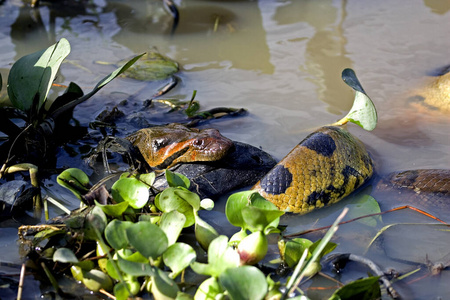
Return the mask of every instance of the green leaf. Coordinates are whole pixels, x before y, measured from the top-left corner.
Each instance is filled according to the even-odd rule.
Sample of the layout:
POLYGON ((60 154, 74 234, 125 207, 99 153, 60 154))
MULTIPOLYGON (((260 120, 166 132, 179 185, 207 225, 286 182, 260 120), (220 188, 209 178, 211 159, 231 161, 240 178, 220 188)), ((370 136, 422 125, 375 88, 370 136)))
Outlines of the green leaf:
POLYGON ((250 201, 250 196, 256 192, 253 191, 245 191, 241 192, 235 193, 228 198, 225 209, 226 216, 229 222, 233 225, 237 227, 245 227, 245 222, 242 216, 241 212, 243 208, 249 205, 250 201))
MULTIPOLYGON (((286 242, 285 247, 284 253, 283 254, 284 260, 289 267, 292 267, 296 265, 299 261, 304 251, 310 247, 313 243, 313 242, 307 239, 301 238, 296 238, 294 239, 286 242)), ((311 252, 310 250, 307 258, 311 256, 311 252)))
POLYGON ((146 54, 138 61, 131 67, 130 67, 124 75, 131 78, 139 80, 147 81, 160 80, 170 77, 174 73, 178 72, 178 65, 176 62, 169 59, 154 51, 150 51, 150 52, 146 54))
POLYGON ((190 185, 190 182, 188 178, 182 174, 174 172, 172 172, 168 169, 165 169, 165 176, 169 187, 182 187, 188 189, 189 189, 190 185))
POLYGON ((379 277, 369 277, 367 278, 359 279, 348 284, 336 290, 334 294, 328 300, 342 300, 351 299, 366 300, 381 299, 381 293, 379 281, 379 277))
POLYGON ((114 219, 106 226, 105 231, 105 237, 110 246, 117 250, 125 248, 128 246, 129 242, 128 242, 126 230, 134 224, 128 221, 121 221, 114 219))
POLYGON ((355 90, 355 97, 353 105, 351 109, 347 115, 340 121, 338 123, 342 123, 344 124, 348 121, 355 123, 361 127, 366 130, 371 131, 376 128, 377 122, 377 114, 375 106, 372 101, 365 92, 356 76, 355 72, 351 69, 345 69, 342 73, 342 78, 345 83, 355 90))
POLYGON ((118 282, 114 287, 114 295, 116 298, 116 300, 126 300, 129 298, 130 294, 127 287, 125 282, 118 282))
POLYGON ((170 246, 176 242, 183 228, 186 221, 186 217, 181 213, 175 210, 174 211, 163 213, 160 223, 160 227, 165 233, 168 239, 168 245, 170 246))
POLYGON ((70 44, 64 37, 60 41, 46 49, 25 56, 21 58, 12 66, 8 79, 8 94, 11 101, 15 107, 24 111, 29 112, 33 108, 37 113, 44 103, 61 64, 70 52, 70 44))
POLYGON ((83 272, 83 277, 82 281, 85 286, 89 289, 95 292, 100 291, 98 290, 103 289, 107 291, 111 291, 113 288, 113 283, 110 277, 104 273, 98 270, 94 269, 91 270, 86 272, 83 272))
POLYGON ((58 248, 54 253, 53 257, 53 261, 58 262, 66 263, 70 263, 75 264, 79 262, 78 258, 75 255, 71 249, 65 248, 58 248))
MULTIPOLYGON (((351 204, 349 212, 346 219, 353 219, 358 217, 376 213, 380 213, 381 211, 380 207, 376 199, 369 195, 365 194, 359 196, 355 201, 351 201, 351 204)), ((373 216, 357 220, 356 222, 372 227, 376 227, 378 222, 381 221, 381 216, 373 216)))
POLYGON ((70 190, 77 198, 81 200, 82 198, 81 196, 85 194, 89 191, 89 177, 81 170, 77 168, 70 168, 63 171, 57 178, 57 183, 66 188, 70 190))
POLYGON ((241 212, 243 219, 246 224, 247 229, 251 230, 252 232, 257 231, 262 231, 270 224, 280 217, 284 212, 277 210, 267 210, 252 206, 248 206, 243 208, 241 212))
POLYGON ((129 205, 129 203, 127 202, 122 202, 115 204, 111 204, 103 205, 94 200, 96 206, 100 207, 103 211, 106 214, 113 217, 117 218, 121 217, 124 212, 126 211, 129 205))
POLYGON ((196 259, 196 253, 192 247, 184 243, 175 243, 166 250, 163 255, 163 260, 166 266, 168 266, 172 271, 172 278, 176 277, 196 259))
POLYGON ((197 211, 200 206, 200 199, 198 195, 180 187, 169 187, 159 194, 157 196, 155 199, 155 204, 157 208, 163 212, 169 212, 175 210, 185 215, 186 221, 184 227, 192 226, 195 222, 194 209, 193 205, 195 205, 197 211))
POLYGON ((150 187, 152 186, 154 182, 156 177, 155 172, 150 172, 152 173, 142 174, 137 175, 137 179, 138 179, 146 184, 150 187))
POLYGON ((130 206, 136 209, 140 209, 146 205, 148 201, 150 193, 149 192, 149 187, 144 183, 133 177, 128 178, 122 178, 115 182, 111 188, 111 192, 114 200, 117 202, 121 202, 125 201, 129 203, 130 206))
POLYGON ((207 250, 210 244, 213 240, 219 236, 219 235, 215 229, 209 224, 199 217, 197 213, 195 215, 195 236, 198 242, 201 246, 203 249, 207 250))
POLYGON ((265 276, 260 270, 255 267, 251 266, 243 266, 238 268, 229 269, 223 272, 219 277, 219 282, 226 291, 228 291, 230 298, 234 300, 241 299, 247 299, 252 300, 263 299, 268 291, 268 287, 265 276))
POLYGON ((151 291, 155 299, 175 299, 179 290, 178 285, 168 276, 166 272, 165 272, 160 269, 156 269, 156 274, 152 276, 152 284, 151 291))
POLYGON ((195 294, 194 299, 197 300, 208 300, 221 299, 224 297, 216 297, 219 295, 223 293, 223 291, 218 281, 215 277, 210 277, 202 282, 198 288, 195 294))
POLYGON ((239 266, 240 260, 239 255, 233 248, 228 245, 228 238, 225 236, 220 236, 212 241, 208 249, 208 264, 206 264, 195 262, 191 263, 191 267, 196 273, 206 275, 217 277, 223 272, 227 269, 232 268, 239 266))
POLYGON ((168 240, 164 231, 157 226, 151 223, 147 222, 140 222, 134 224, 126 229, 127 236, 129 243, 145 257, 150 257, 154 259, 158 258, 167 249, 168 245, 168 240))
POLYGON ((85 225, 84 233, 86 239, 95 240, 99 240, 104 231, 105 228, 107 223, 107 219, 106 216, 100 207, 95 206, 89 213, 86 218, 85 225))
POLYGON ((125 273, 129 275, 136 276, 152 276, 156 274, 155 268, 153 267, 148 263, 143 263, 130 261, 123 258, 119 255, 118 256, 118 265, 120 269, 121 270, 125 273))

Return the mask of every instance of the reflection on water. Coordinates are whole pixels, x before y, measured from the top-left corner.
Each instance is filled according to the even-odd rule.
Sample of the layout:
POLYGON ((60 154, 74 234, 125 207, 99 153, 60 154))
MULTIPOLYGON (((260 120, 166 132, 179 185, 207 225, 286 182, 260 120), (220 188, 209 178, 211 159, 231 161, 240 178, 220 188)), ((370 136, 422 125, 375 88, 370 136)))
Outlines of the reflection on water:
POLYGON ((313 31, 313 35, 307 41, 305 52, 305 58, 306 62, 304 66, 300 66, 301 71, 308 74, 307 79, 314 83, 316 87, 317 95, 320 100, 331 104, 331 113, 340 113, 333 108, 338 98, 342 106, 341 109, 346 109, 352 106, 352 93, 339 79, 344 68, 353 68, 353 64, 346 50, 346 38, 344 31, 343 24, 347 14, 346 9, 347 1, 344 0, 339 3, 333 3, 333 1, 320 1, 319 5, 316 1, 310 0, 308 1, 294 1, 278 8, 274 17, 280 25, 300 23, 302 27, 306 25, 312 27, 313 31))
MULTIPOLYGON (((333 122, 343 116, 351 106, 354 94, 340 79, 342 69, 349 67, 355 69, 360 81, 378 108, 380 123, 375 132, 366 132, 350 125, 349 130, 364 141, 374 155, 380 173, 398 170, 422 168, 450 168, 450 121, 447 114, 422 110, 407 101, 413 92, 427 81, 426 74, 449 63, 450 3, 442 0, 367 1, 347 0, 296 1, 282 0, 236 1, 176 0, 180 15, 178 26, 173 33, 173 19, 159 0, 105 1, 60 1, 44 2, 35 10, 19 0, 12 0, 0 3, 0 68, 6 69, 22 55, 47 47, 63 37, 71 41, 72 51, 57 80, 64 85, 73 80, 86 91, 114 68, 94 63, 98 61, 115 62, 154 47, 161 53, 181 63, 180 84, 167 95, 172 98, 188 100, 194 89, 198 91, 197 98, 205 109, 217 106, 244 107, 250 111, 249 116, 210 123, 228 137, 260 147, 280 159, 315 127, 333 122)), ((75 117, 84 127, 106 107, 110 109, 132 94, 137 107, 162 85, 118 78, 93 98, 75 110, 75 117)), ((307 216, 289 216, 284 219, 291 232, 329 224, 345 205, 356 209, 358 204, 355 196, 332 208, 322 210, 307 216)), ((364 255, 364 248, 379 229, 357 224, 341 226, 337 240, 340 244, 337 251, 353 251, 364 255), (362 241, 362 245, 355 245, 355 241, 362 241)), ((62 168, 84 163, 80 153, 72 149, 93 147, 92 141, 84 140, 82 146, 70 145, 58 151, 56 166, 62 168)), ((401 271, 410 270, 408 265, 384 256, 384 245, 375 245, 373 256, 383 266, 396 268, 401 271)), ((416 214, 406 213, 383 217, 384 222, 429 222, 416 214)), ((76 208, 76 203, 72 196, 57 188, 53 177, 45 181, 46 187, 65 198, 66 204, 76 208)), ((406 286, 417 298, 430 298, 421 283, 406 286)), ((414 228, 417 237, 429 235, 429 229, 414 228)), ((432 288, 446 295, 445 287, 438 285, 432 288)), ((343 272, 341 279, 355 274, 343 272)), ((412 245, 403 245, 402 249, 412 249, 412 245)), ((440 280, 449 280, 444 272, 440 280)), ((89 131, 94 136, 100 136, 99 132, 89 131)), ((17 258, 13 256, 7 259, 16 262, 17 258)), ((430 278, 428 285, 437 284, 430 278)))

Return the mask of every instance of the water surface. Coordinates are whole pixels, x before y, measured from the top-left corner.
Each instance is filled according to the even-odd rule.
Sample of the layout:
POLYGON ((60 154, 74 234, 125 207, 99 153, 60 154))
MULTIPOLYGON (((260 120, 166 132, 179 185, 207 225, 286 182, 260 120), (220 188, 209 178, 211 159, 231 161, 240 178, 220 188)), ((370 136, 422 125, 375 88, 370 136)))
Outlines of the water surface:
MULTIPOLYGON (((378 107, 379 127, 372 132, 366 132, 350 124, 349 130, 366 143, 377 163, 377 171, 382 174, 392 171, 421 168, 450 168, 450 120, 448 115, 419 108, 408 102, 408 98, 430 79, 426 76, 440 67, 450 64, 450 5, 448 1, 429 0, 369 1, 275 1, 271 0, 249 1, 209 1, 203 0, 175 1, 180 11, 180 21, 173 34, 173 20, 159 1, 105 1, 45 3, 35 10, 21 0, 4 1, 0 6, 0 66, 4 80, 6 71, 21 56, 47 47, 63 37, 71 42, 72 50, 57 80, 61 85, 74 81, 86 91, 115 68, 96 63, 100 61, 115 62, 153 48, 181 64, 180 83, 166 97, 189 100, 193 91, 197 89, 197 98, 204 109, 220 106, 247 108, 248 116, 211 122, 208 126, 218 128, 226 137, 261 147, 279 160, 315 128, 336 121, 346 114, 353 102, 353 91, 339 79, 343 68, 354 68, 366 91, 378 107)), ((76 108, 74 118, 86 127, 105 107, 110 108, 132 95, 136 102, 147 100, 162 84, 117 79, 88 101, 76 108)), ((340 228, 338 252, 350 251, 361 254, 377 230, 354 225, 340 228), (354 240, 364 240, 364 245, 355 245, 354 240)), ((417 299, 434 298, 450 293, 446 285, 435 283, 449 281, 445 270, 441 277, 422 280, 404 287, 417 299)), ((330 223, 343 205, 305 217, 289 216, 285 220, 291 232, 316 226, 316 222, 330 223)), ((70 146, 58 152, 57 167, 61 168, 77 166, 88 171, 80 153, 70 154, 70 146)), ((55 177, 45 179, 45 187, 60 197, 62 202, 70 208, 77 207, 76 199, 56 185, 55 177)), ((407 270, 407 264, 399 264, 378 250, 373 257, 386 268, 397 267, 402 271, 407 270)), ((10 228, 0 228, 0 234, 6 237, 5 247, 15 253, 15 245, 10 242, 12 235, 10 228)), ((17 254, 2 258, 2 262, 21 263, 17 254)), ((415 222, 422 219, 415 214, 405 213, 405 222, 415 222)), ((405 249, 411 248, 410 241, 403 241, 405 249)), ((92 141, 81 141, 93 147, 92 141)))

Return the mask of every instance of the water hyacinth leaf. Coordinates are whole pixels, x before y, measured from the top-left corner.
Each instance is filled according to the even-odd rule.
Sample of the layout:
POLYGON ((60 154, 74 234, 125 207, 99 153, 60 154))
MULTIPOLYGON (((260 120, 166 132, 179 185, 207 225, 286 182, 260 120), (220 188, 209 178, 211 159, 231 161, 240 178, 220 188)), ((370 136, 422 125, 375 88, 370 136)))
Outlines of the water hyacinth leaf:
MULTIPOLYGON (((284 251, 282 255, 286 264, 290 267, 292 267, 296 265, 299 261, 305 249, 308 249, 313 243, 313 242, 307 239, 300 238, 296 238, 294 239, 286 242, 285 245, 284 251)), ((311 257, 311 253, 309 253, 307 258, 311 257)))
POLYGON ((168 240, 164 231, 157 226, 151 223, 147 222, 140 222, 134 224, 126 229, 127 237, 130 244, 145 257, 150 257, 154 259, 158 258, 167 249, 168 245, 168 240))
POLYGON ((150 193, 149 192, 149 187, 144 183, 135 178, 131 177, 132 178, 122 178, 115 182, 111 188, 111 192, 114 200, 117 202, 127 202, 132 208, 139 209, 143 207, 147 204, 150 193))
POLYGON ((99 270, 93 269, 91 270, 83 273, 83 279, 82 281, 85 286, 92 291, 96 292, 102 289, 109 291, 113 290, 113 283, 110 277, 104 273, 99 270))
POLYGON ((144 55, 131 67, 123 74, 126 76, 138 80, 147 81, 162 80, 169 77, 174 73, 178 72, 178 64, 166 57, 154 51, 150 51, 144 55))
POLYGON ((200 199, 199 195, 184 188, 180 187, 175 189, 174 190, 174 194, 178 197, 184 200, 191 205, 194 210, 197 211, 200 209, 200 199))
MULTIPOLYGON (((359 196, 355 201, 351 201, 351 206, 348 214, 346 219, 353 219, 358 217, 367 215, 371 214, 380 213, 381 211, 380 207, 376 199, 369 195, 365 194, 359 196)), ((381 222, 381 216, 373 216, 357 220, 356 222, 372 227, 375 227, 380 220, 381 222)))
POLYGON ((210 277, 201 283, 196 292, 194 298, 196 300, 203 300, 222 299, 219 295, 223 293, 223 290, 220 285, 216 277, 210 277))
POLYGON ((129 275, 136 276, 152 276, 156 274, 155 272, 155 268, 153 267, 148 263, 143 263, 130 261, 123 258, 119 255, 118 254, 118 258, 117 262, 120 269, 120 270, 129 275))
POLYGON ((163 214, 161 218, 160 224, 160 228, 164 231, 168 239, 168 245, 170 246, 176 242, 183 228, 186 221, 186 217, 181 213, 175 210, 163 214))
POLYGON ((122 249, 128 246, 128 242, 126 230, 134 223, 127 221, 121 221, 114 219, 106 226, 105 231, 105 237, 110 246, 117 250, 122 249))
POLYGON ((353 105, 351 109, 347 115, 337 123, 345 124, 348 121, 355 123, 361 127, 366 130, 371 131, 376 128, 377 122, 377 114, 375 106, 372 101, 365 92, 357 77, 355 73, 352 69, 346 68, 342 73, 342 78, 345 83, 355 90, 355 97, 353 105))
POLYGON ((171 277, 174 278, 176 277, 196 259, 196 253, 194 249, 190 246, 184 243, 176 243, 172 245, 164 252, 163 257, 164 264, 169 267, 172 271, 171 277))
POLYGON ((70 44, 64 37, 60 41, 46 49, 21 57, 12 67, 8 79, 8 94, 11 101, 14 106, 19 109, 28 112, 33 108, 36 112, 41 108, 45 101, 62 61, 67 57, 70 52, 70 44))
POLYGON ((266 279, 264 275, 260 270, 255 267, 251 266, 244 266, 237 268, 229 269, 223 272, 219 277, 219 282, 224 289, 228 292, 231 299, 250 299, 255 300, 264 298, 268 290, 268 287, 266 279))
POLYGON ((106 216, 100 207, 95 206, 88 214, 86 217, 85 224, 84 234, 86 239, 95 240, 99 240, 99 239, 103 233, 107 223, 107 219, 106 216))
POLYGON ((246 225, 246 228, 252 231, 262 231, 270 224, 285 213, 278 210, 267 210, 252 206, 247 206, 242 209, 241 213, 244 221, 246 225))
POLYGON ((95 205, 101 208, 105 214, 117 218, 121 217, 122 215, 127 209, 129 205, 129 203, 127 202, 122 202, 115 204, 109 204, 105 205, 99 204, 95 199, 95 205))
POLYGON ((157 267, 156 273, 152 278, 152 284, 151 291, 155 299, 175 299, 179 291, 178 285, 168 276, 166 272, 158 268, 157 267))
POLYGON ((117 273, 118 269, 118 267, 116 270, 117 265, 117 261, 113 261, 108 259, 106 265, 106 273, 112 278, 116 280, 120 280, 121 278, 121 276, 117 273), (114 267, 114 264, 116 264, 116 267, 114 267))
MULTIPOLYGON (((169 187, 155 197, 155 204, 158 209, 163 212, 168 212, 176 210, 181 213, 186 217, 186 221, 183 227, 188 227, 194 225, 195 221, 194 209, 190 203, 183 198, 183 196, 191 197, 195 197, 196 194, 188 191, 188 193, 177 193, 181 188, 177 188, 169 187)), ((200 200, 197 194, 196 198, 198 199, 198 207, 200 200)), ((194 202, 192 198, 190 202, 194 202)))
POLYGON ((244 191, 242 192, 234 193, 228 198, 225 209, 226 216, 229 222, 233 225, 237 227, 245 227, 245 223, 243 218, 241 212, 243 208, 249 205, 251 195, 255 193, 254 191, 244 191))
POLYGON ((60 248, 56 250, 53 256, 53 261, 58 262, 66 263, 70 263, 75 264, 79 262, 78 258, 75 255, 71 249, 65 248, 60 248))
POLYGON ((150 172, 152 173, 143 174, 139 174, 137 177, 138 179, 146 184, 150 187, 152 186, 155 180, 156 176, 154 172, 150 172))
POLYGON ((240 262, 239 254, 231 247, 228 244, 228 238, 222 235, 213 240, 210 244, 208 250, 208 263, 206 264, 195 262, 191 263, 191 267, 196 273, 206 275, 217 277, 223 272, 227 269, 232 268, 238 267, 240 262))
POLYGON ((77 168, 70 168, 65 170, 57 176, 57 183, 62 186, 70 190, 77 198, 81 200, 83 195, 89 191, 89 177, 81 170, 77 168))
POLYGON ((330 300, 353 299, 369 300, 376 299, 381 299, 381 291, 379 281, 379 277, 369 277, 367 278, 359 279, 352 282, 342 287, 335 291, 333 295, 328 299, 330 300))
POLYGON ((211 242, 219 236, 218 232, 209 224, 199 217, 197 213, 195 215, 195 236, 198 242, 201 246, 202 248, 206 250, 208 249, 211 242))
POLYGON ((130 294, 125 282, 120 282, 114 285, 114 295, 116 299, 117 300, 125 300, 129 298, 130 294))
POLYGON ((188 189, 189 189, 190 185, 190 182, 188 178, 182 174, 174 172, 169 171, 171 170, 166 169, 165 172, 165 176, 169 187, 182 187, 188 189))

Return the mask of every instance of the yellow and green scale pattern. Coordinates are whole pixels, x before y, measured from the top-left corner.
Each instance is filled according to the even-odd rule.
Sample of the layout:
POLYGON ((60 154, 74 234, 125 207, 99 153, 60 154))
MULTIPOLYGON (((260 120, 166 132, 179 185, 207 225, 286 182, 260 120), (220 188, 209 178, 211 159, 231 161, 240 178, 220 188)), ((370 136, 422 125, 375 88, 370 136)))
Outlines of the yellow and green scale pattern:
POLYGON ((364 145, 343 128, 332 126, 326 126, 318 129, 303 140, 253 187, 265 198, 273 203, 282 211, 304 214, 321 207, 335 203, 348 195, 368 180, 373 175, 373 163, 364 145))

